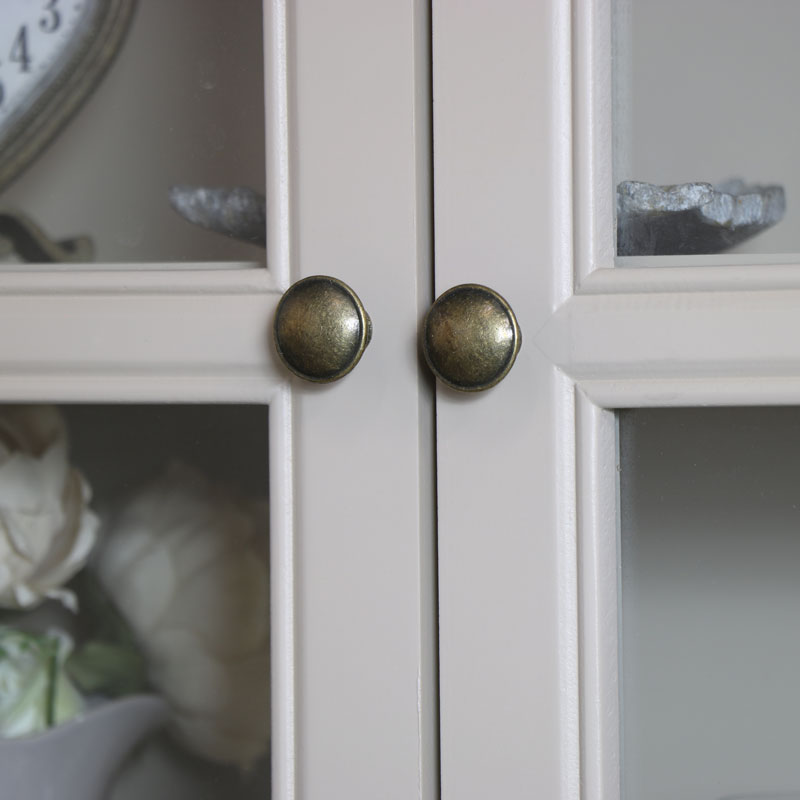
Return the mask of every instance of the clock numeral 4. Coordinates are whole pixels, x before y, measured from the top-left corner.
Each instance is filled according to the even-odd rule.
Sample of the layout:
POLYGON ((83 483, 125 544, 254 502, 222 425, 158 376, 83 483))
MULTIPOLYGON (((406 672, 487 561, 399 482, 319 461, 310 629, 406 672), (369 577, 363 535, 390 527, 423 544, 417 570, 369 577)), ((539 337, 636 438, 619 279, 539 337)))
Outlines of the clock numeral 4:
POLYGON ((27 30, 27 26, 23 24, 20 28, 14 41, 10 54, 10 61, 20 64, 20 71, 25 72, 29 72, 32 61, 29 50, 27 30))

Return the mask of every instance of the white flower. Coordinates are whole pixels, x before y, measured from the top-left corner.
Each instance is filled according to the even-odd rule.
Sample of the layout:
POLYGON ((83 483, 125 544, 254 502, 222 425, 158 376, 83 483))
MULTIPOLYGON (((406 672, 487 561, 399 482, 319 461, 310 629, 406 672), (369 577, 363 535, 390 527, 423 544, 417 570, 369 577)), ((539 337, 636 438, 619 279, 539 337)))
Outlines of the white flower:
POLYGON ((13 738, 34 734, 72 718, 84 708, 83 699, 63 671, 63 665, 72 648, 72 640, 66 633, 53 630, 41 636, 0 626, 0 737, 13 738))
POLYGON ((76 607, 74 595, 62 587, 85 563, 96 541, 98 519, 87 507, 91 495, 88 485, 79 472, 69 464, 66 426, 58 410, 52 406, 0 406, 0 608, 27 608, 37 605, 46 598, 57 598, 74 611, 76 607))
POLYGON ((97 563, 101 581, 135 632, 148 664, 149 678, 172 706, 172 732, 190 750, 210 760, 248 767, 267 750, 269 739, 269 594, 266 507, 241 503, 185 466, 175 465, 128 504, 117 517, 97 563))

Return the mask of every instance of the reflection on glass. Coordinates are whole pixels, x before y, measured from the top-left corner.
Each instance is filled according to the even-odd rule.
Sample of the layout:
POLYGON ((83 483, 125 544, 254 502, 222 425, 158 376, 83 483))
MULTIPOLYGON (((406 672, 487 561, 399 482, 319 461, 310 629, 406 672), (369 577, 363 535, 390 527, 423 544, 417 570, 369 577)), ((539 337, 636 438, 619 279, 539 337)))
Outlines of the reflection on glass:
MULTIPOLYGON (((137 2, 117 55, 75 116, 65 125, 60 125, 52 143, 8 186, 0 189, 0 210, 20 211, 56 243, 87 236, 94 244, 94 262, 232 261, 264 262, 264 247, 234 233, 213 233, 185 220, 173 209, 168 195, 171 186, 225 188, 244 187, 264 195, 264 112, 262 4, 243 0, 221 3, 208 0, 172 0, 168 3, 137 2)), ((3 71, 40 68, 56 46, 43 28, 55 25, 53 15, 24 0, 10 0, 0 8, 0 46, 19 51, 17 60, 3 59, 3 71), (11 18, 20 2, 30 17, 11 18)), ((0 262, 15 263, 4 224, 0 213, 0 262)), ((65 30, 73 12, 65 6, 59 21, 65 30)), ((129 0, 98 4, 103 8, 130 7, 129 0)), ((69 80, 61 84, 66 98, 69 80)), ((86 257, 84 249, 72 261, 86 257)))
POLYGON ((800 5, 794 0, 676 0, 666 3, 655 0, 616 0, 615 81, 615 182, 636 181, 662 186, 701 182, 717 187, 732 179, 741 179, 747 184, 773 188, 772 193, 751 202, 734 193, 731 216, 715 227, 720 208, 709 206, 691 215, 674 211, 680 229, 675 235, 671 253, 711 253, 734 248, 734 252, 769 253, 800 251, 797 232, 800 228, 800 170, 793 133, 800 122, 800 107, 792 101, 800 59, 794 36, 800 25, 800 5), (749 233, 750 219, 761 214, 775 225, 740 243, 719 238, 725 224, 729 232, 738 209, 749 203, 748 218, 739 222, 741 232, 749 233), (785 189, 785 213, 781 222, 780 206, 773 187, 785 189))
POLYGON ((131 800, 135 798, 264 798, 269 792, 269 605, 266 408, 247 406, 26 406, 0 406, 0 766, 8 796, 43 796, 57 786, 61 800, 131 800), (80 771, 66 768, 69 763, 82 763, 80 771))
POLYGON ((621 473, 621 635, 622 781, 624 800, 700 800, 800 792, 800 762, 797 757, 797 723, 800 716, 800 408, 751 408, 747 409, 663 409, 624 411, 619 414, 621 473))

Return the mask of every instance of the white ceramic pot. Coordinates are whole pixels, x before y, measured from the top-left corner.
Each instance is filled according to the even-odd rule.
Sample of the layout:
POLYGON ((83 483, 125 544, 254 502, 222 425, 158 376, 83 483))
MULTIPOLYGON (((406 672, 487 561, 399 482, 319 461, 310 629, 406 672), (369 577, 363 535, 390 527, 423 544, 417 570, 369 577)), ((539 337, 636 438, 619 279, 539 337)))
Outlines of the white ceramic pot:
POLYGON ((0 797, 18 800, 104 800, 109 783, 131 749, 146 735, 160 726, 167 717, 167 704, 156 695, 137 695, 107 702, 88 711, 80 717, 34 736, 16 739, 0 740, 0 797))

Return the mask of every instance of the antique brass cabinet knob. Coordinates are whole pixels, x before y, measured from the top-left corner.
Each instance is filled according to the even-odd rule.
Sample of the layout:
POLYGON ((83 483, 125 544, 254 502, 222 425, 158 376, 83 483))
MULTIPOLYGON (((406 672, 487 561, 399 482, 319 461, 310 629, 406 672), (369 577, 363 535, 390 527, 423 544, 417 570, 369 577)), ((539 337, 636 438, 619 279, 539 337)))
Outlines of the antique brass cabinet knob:
POLYGON ((274 323, 274 336, 277 352, 287 367, 299 377, 315 382, 330 382, 341 378, 353 369, 360 359, 370 340, 372 331, 371 321, 359 298, 351 288, 341 281, 328 276, 313 276, 298 281, 285 292, 277 307, 274 323))
POLYGON ((502 380, 512 367, 521 344, 521 334, 515 315, 508 303, 498 294, 487 287, 476 284, 466 284, 450 288, 437 299, 425 317, 422 334, 422 347, 425 359, 436 376, 450 387, 462 391, 480 391, 490 388, 502 380))

